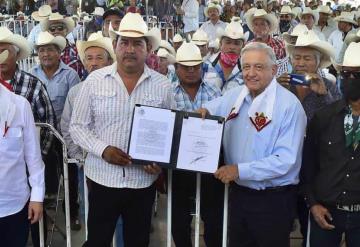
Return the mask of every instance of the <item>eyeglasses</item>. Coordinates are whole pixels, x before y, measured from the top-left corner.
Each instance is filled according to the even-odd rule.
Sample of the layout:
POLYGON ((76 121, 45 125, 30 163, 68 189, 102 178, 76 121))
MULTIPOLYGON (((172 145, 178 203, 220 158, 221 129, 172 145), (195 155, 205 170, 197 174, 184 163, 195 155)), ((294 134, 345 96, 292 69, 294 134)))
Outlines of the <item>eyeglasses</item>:
POLYGON ((60 25, 56 26, 53 26, 49 27, 49 31, 51 32, 55 32, 57 30, 58 31, 62 31, 66 28, 65 27, 64 25, 60 25))
POLYGON ((351 76, 356 79, 360 79, 360 71, 341 71, 341 73, 340 74, 343 79, 347 79, 352 77, 351 76))

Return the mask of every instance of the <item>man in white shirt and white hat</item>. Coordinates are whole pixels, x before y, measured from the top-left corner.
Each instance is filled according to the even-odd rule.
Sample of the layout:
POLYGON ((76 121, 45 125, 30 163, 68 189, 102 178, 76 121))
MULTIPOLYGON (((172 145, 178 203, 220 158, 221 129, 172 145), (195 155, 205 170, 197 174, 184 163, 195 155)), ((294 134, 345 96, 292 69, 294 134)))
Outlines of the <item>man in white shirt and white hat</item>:
MULTIPOLYGON (((30 105, 26 99, 11 92, 1 84, 0 85, 0 145, 0 217, 1 246, 26 246, 29 233, 29 225, 34 223, 40 220, 42 216, 44 194, 45 196, 44 166, 41 155, 38 133, 35 126, 33 116, 30 105)), ((0 64, 5 61, 8 55, 8 51, 3 51, 0 55, 0 64)))
POLYGON ((205 7, 204 13, 207 18, 209 18, 209 20, 203 23, 200 28, 201 30, 205 31, 208 36, 209 40, 212 41, 216 39, 217 37, 217 32, 218 28, 225 29, 226 25, 228 24, 220 20, 220 16, 222 13, 222 8, 219 3, 209 2, 207 6, 208 7, 205 7))
POLYGON ((280 12, 279 15, 279 29, 281 33, 288 32, 290 32, 291 33, 293 29, 297 24, 297 22, 293 19, 295 18, 295 14, 291 11, 291 7, 286 5, 282 7, 280 12))
POLYGON ((203 68, 203 80, 210 84, 218 87, 223 93, 235 87, 242 85, 243 83, 241 72, 240 57, 240 53, 243 46, 247 39, 247 35, 243 33, 243 30, 240 22, 230 22, 225 29, 225 30, 219 33, 220 45, 220 52, 213 55, 204 63, 203 68))
POLYGON ((306 25, 309 30, 313 30, 314 28, 314 32, 319 36, 320 40, 326 41, 326 39, 324 35, 321 31, 315 29, 315 26, 318 21, 319 17, 319 13, 315 10, 313 10, 309 7, 306 7, 303 11, 303 12, 299 14, 299 18, 301 23, 306 25))
POLYGON ((317 10, 319 14, 319 18, 317 23, 315 23, 314 30, 321 32, 324 34, 326 40, 328 40, 329 37, 331 33, 335 30, 336 30, 336 25, 334 22, 332 16, 331 18, 332 11, 329 6, 325 5, 320 5, 317 10))
POLYGON ((166 77, 148 68, 145 63, 146 58, 151 51, 159 46, 160 41, 156 33, 148 31, 148 27, 139 14, 128 13, 124 17, 118 30, 109 32, 114 41, 117 62, 110 66, 97 70, 90 74, 75 101, 70 127, 70 133, 75 143, 88 152, 85 163, 85 173, 90 183, 88 229, 88 239, 84 245, 88 247, 110 246, 118 217, 122 215, 124 234, 124 246, 131 246, 144 247, 148 246, 153 202, 155 198, 155 188, 154 183, 161 171, 160 167, 153 165, 142 166, 133 164, 130 156, 126 153, 128 146, 132 115, 135 104, 141 104, 167 108, 172 108, 175 104, 170 83, 166 77))
POLYGON ((220 167, 215 173, 215 177, 225 183, 230 184, 229 205, 230 210, 229 221, 229 247, 261 246, 266 247, 290 247, 290 242, 289 238, 295 216, 297 185, 299 181, 299 172, 301 164, 302 150, 306 126, 306 115, 298 99, 290 92, 277 83, 276 78, 277 68, 275 55, 272 49, 264 43, 255 42, 246 45, 242 50, 241 61, 244 81, 244 85, 233 90, 227 94, 212 101, 205 105, 205 109, 199 110, 205 117, 205 113, 226 117, 223 142, 225 165, 220 167))
POLYGON ((335 51, 335 60, 337 61, 339 60, 340 52, 342 48, 345 39, 348 33, 352 31, 354 29, 353 26, 358 24, 357 23, 354 19, 354 17, 353 13, 349 12, 342 12, 341 15, 333 19, 337 22, 338 27, 339 28, 334 31, 333 31, 329 37, 328 41, 333 47, 335 51))
POLYGON ((203 29, 199 29, 193 34, 191 42, 192 41, 195 45, 196 44, 199 49, 200 49, 202 57, 204 62, 209 58, 208 53, 209 53, 208 48, 209 41, 207 33, 202 30, 203 29))

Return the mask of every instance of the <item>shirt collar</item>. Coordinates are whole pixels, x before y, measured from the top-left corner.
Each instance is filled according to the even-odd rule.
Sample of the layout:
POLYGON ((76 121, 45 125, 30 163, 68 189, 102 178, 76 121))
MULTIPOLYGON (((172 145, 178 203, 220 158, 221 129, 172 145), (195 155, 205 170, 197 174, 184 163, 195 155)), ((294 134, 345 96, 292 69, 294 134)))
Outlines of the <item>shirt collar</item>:
MULTIPOLYGON (((144 71, 139 80, 139 82, 144 80, 150 77, 151 77, 151 70, 145 63, 144 67, 144 71)), ((112 77, 115 78, 118 73, 117 70, 117 62, 115 62, 110 66, 110 70, 109 73, 105 74, 112 77)))

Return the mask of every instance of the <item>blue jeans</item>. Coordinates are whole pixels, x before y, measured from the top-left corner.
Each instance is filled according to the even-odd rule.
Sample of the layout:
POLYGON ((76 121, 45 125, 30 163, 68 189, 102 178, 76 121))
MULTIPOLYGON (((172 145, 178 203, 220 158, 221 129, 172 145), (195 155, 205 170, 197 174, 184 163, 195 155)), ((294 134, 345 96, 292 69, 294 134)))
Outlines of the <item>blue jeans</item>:
POLYGON ((360 247, 360 212, 349 212, 336 209, 328 209, 333 219, 332 223, 336 228, 332 230, 324 230, 319 226, 311 215, 310 220, 311 225, 310 232, 310 246, 313 247, 321 246, 332 247, 339 247, 342 239, 342 234, 345 233, 346 247, 360 247))

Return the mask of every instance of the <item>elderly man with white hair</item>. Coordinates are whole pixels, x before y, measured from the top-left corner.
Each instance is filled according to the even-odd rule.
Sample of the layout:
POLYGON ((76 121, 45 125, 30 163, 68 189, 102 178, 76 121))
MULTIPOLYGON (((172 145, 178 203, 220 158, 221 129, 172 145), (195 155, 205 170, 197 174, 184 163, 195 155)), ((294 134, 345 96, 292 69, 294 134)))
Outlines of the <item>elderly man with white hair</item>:
POLYGON ((276 82, 276 57, 272 49, 264 43, 254 42, 244 46, 241 55, 241 62, 243 73, 244 85, 233 90, 223 96, 212 101, 205 105, 205 109, 199 110, 205 117, 205 113, 226 117, 223 142, 225 164, 216 171, 215 176, 224 183, 230 183, 229 205, 230 209, 229 222, 229 247, 261 246, 266 247, 290 247, 289 235, 292 229, 295 212, 297 185, 299 181, 299 172, 301 164, 302 150, 306 126, 306 115, 297 97, 276 82))

